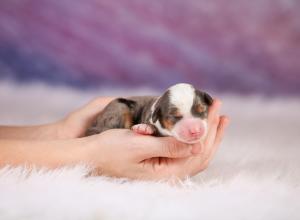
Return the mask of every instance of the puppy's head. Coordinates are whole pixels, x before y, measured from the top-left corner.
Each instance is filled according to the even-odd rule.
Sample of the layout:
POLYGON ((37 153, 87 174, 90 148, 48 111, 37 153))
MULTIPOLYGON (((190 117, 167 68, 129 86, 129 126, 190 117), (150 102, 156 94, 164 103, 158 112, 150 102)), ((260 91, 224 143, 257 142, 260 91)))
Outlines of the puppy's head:
POLYGON ((213 100, 207 93, 197 90, 193 86, 189 84, 176 84, 168 89, 163 95, 159 97, 152 107, 152 112, 151 123, 156 126, 156 127, 161 134, 165 136, 173 136, 178 140, 182 142, 189 143, 195 143, 199 142, 204 139, 207 133, 207 125, 208 107, 212 104, 213 100))

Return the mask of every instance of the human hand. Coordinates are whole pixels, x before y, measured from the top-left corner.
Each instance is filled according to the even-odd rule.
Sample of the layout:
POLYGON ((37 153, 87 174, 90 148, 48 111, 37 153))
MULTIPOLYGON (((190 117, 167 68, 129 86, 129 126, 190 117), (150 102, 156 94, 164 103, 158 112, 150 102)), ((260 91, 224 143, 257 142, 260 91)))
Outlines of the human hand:
POLYGON ((209 107, 208 120, 208 133, 206 138, 203 144, 198 143, 192 146, 196 149, 201 149, 194 153, 192 156, 183 158, 153 158, 143 161, 145 167, 147 166, 152 172, 155 176, 158 179, 171 176, 175 176, 180 178, 184 178, 188 176, 193 176, 197 174, 207 168, 218 148, 223 138, 225 130, 229 123, 229 118, 225 116, 219 116, 221 105, 221 101, 217 99, 213 101, 213 105, 209 107))
POLYGON ((85 132, 96 117, 113 98, 111 97, 101 97, 95 99, 84 106, 76 110, 63 119, 57 122, 47 124, 30 126, 0 126, 0 139, 11 139, 18 140, 16 139, 29 140, 60 140, 76 138, 84 136, 85 132))
POLYGON ((115 98, 112 97, 99 97, 91 101, 82 107, 70 113, 63 119, 56 123, 57 133, 58 139, 68 139, 82 137, 84 136, 86 131, 93 121, 97 116, 105 107, 105 106, 115 98))
POLYGON ((208 119, 208 133, 206 138, 202 146, 201 151, 197 154, 187 158, 179 159, 171 164, 167 164, 170 168, 170 170, 178 171, 177 176, 182 178, 188 176, 193 176, 197 174, 207 168, 212 159, 216 152, 223 138, 225 130, 229 123, 229 117, 222 115, 221 117, 219 114, 221 106, 220 100, 215 99, 213 105, 209 108, 208 119))
POLYGON ((100 134, 82 138, 80 139, 86 142, 81 142, 86 150, 84 163, 90 164, 94 169, 92 174, 100 175, 104 175, 118 177, 124 177, 134 179, 156 179, 158 176, 147 166, 145 166, 145 160, 149 160, 155 158, 161 158, 163 157, 171 159, 180 158, 186 158, 200 151, 199 146, 185 145, 187 144, 182 143, 171 137, 158 137, 141 135, 127 129, 111 129, 100 134))
POLYGON ((209 129, 207 137, 203 145, 199 144, 190 145, 179 142, 174 138, 170 137, 157 137, 140 135, 132 131, 124 129, 115 129, 109 130, 100 134, 84 138, 86 147, 85 162, 90 163, 94 168, 94 174, 102 174, 110 176, 123 177, 135 179, 161 179, 173 176, 181 178, 188 176, 193 176, 207 167, 220 143, 224 133, 225 128, 228 123, 228 118, 224 116, 220 117, 219 112, 221 103, 217 100, 215 100, 209 111, 209 115, 208 119, 209 129))

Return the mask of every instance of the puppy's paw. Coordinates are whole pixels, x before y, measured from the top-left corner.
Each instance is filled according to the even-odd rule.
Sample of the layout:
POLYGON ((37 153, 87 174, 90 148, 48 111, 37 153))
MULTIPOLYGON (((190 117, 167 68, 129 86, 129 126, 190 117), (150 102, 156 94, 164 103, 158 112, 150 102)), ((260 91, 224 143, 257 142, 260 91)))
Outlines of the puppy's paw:
POLYGON ((132 128, 131 129, 135 132, 139 134, 148 135, 153 135, 155 133, 155 129, 152 125, 144 124, 139 124, 132 126, 132 128))

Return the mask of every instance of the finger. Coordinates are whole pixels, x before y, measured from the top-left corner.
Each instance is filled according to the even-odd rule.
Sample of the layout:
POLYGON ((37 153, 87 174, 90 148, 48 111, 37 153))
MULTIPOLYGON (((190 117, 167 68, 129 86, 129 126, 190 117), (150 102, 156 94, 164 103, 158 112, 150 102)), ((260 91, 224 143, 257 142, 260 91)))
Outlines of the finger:
POLYGON ((191 167, 192 172, 194 175, 205 169, 206 169, 207 164, 204 163, 208 160, 207 159, 213 150, 215 138, 217 133, 218 126, 220 122, 220 117, 216 117, 212 123, 210 130, 206 140, 205 140, 202 152, 196 156, 192 162, 191 167))
POLYGON ((107 104, 108 104, 115 98, 113 97, 98 97, 91 101, 77 111, 83 115, 92 116, 97 114, 103 110, 107 104))
POLYGON ((208 112, 208 124, 210 125, 215 118, 219 113, 222 103, 219 99, 214 99, 213 104, 209 107, 208 112))
POLYGON ((192 148, 192 154, 197 155, 203 151, 204 149, 202 148, 204 148, 202 143, 197 143, 193 145, 192 148))
POLYGON ((204 150, 207 149, 209 149, 214 142, 216 135, 218 126, 220 121, 220 118, 217 114, 214 119, 211 122, 209 130, 207 136, 205 140, 205 142, 204 146, 205 146, 204 150))
POLYGON ((178 141, 174 138, 170 137, 149 137, 147 140, 143 139, 144 153, 144 157, 149 157, 147 158, 156 157, 160 157, 177 158, 188 157, 192 155, 193 153, 192 154, 193 145, 186 144, 178 141))
POLYGON ((219 122, 219 114, 222 102, 218 99, 215 99, 212 105, 209 110, 208 121, 208 133, 205 139, 205 143, 203 148, 203 152, 205 155, 206 150, 210 148, 214 141, 214 140, 219 122))
POLYGON ((225 131, 228 126, 230 122, 229 118, 226 116, 221 116, 220 122, 218 127, 217 132, 214 143, 214 145, 219 145, 221 142, 223 138, 225 131))
POLYGON ((198 167, 195 172, 198 173, 207 168, 210 162, 214 156, 216 152, 219 147, 224 135, 225 130, 229 123, 229 121, 228 117, 224 116, 220 116, 220 121, 218 125, 216 135, 214 139, 214 142, 212 146, 204 157, 202 164, 198 167))
POLYGON ((210 124, 208 133, 201 150, 201 153, 196 155, 190 162, 190 164, 188 168, 187 167, 188 172, 192 173, 193 175, 199 172, 204 169, 204 165, 203 164, 212 149, 215 139, 217 131, 218 126, 220 121, 219 112, 221 106, 221 102, 217 99, 216 99, 210 109, 209 114, 209 122, 210 124))
POLYGON ((223 117, 216 117, 213 122, 206 140, 204 144, 204 150, 199 154, 193 158, 190 165, 191 173, 194 175, 205 169, 208 164, 207 162, 207 158, 210 157, 212 151, 214 151, 214 144, 217 133, 217 131, 220 123, 221 123, 220 119, 223 117))
POLYGON ((139 134, 146 135, 151 135, 155 132, 154 131, 151 126, 150 126, 146 124, 136 124, 138 125, 134 125, 131 129, 135 132, 139 134))
POLYGON ((99 113, 104 109, 106 105, 114 99, 113 97, 100 97, 91 101, 84 106, 75 111, 70 114, 68 118, 76 119, 76 121, 85 120, 83 121, 87 124, 91 124, 92 122, 99 113))

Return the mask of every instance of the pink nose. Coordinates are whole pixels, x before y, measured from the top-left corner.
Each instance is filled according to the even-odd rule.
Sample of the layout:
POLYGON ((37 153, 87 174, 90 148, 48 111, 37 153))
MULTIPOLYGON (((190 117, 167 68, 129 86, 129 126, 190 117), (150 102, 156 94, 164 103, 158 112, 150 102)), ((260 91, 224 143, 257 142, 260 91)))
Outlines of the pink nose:
POLYGON ((196 138, 198 138, 202 136, 203 134, 203 128, 201 126, 195 125, 197 126, 190 127, 189 130, 189 136, 196 138))
POLYGON ((200 119, 196 118, 187 118, 180 121, 179 122, 176 127, 176 131, 175 131, 177 134, 182 140, 191 141, 199 140, 205 133, 205 126, 204 122, 200 119))

